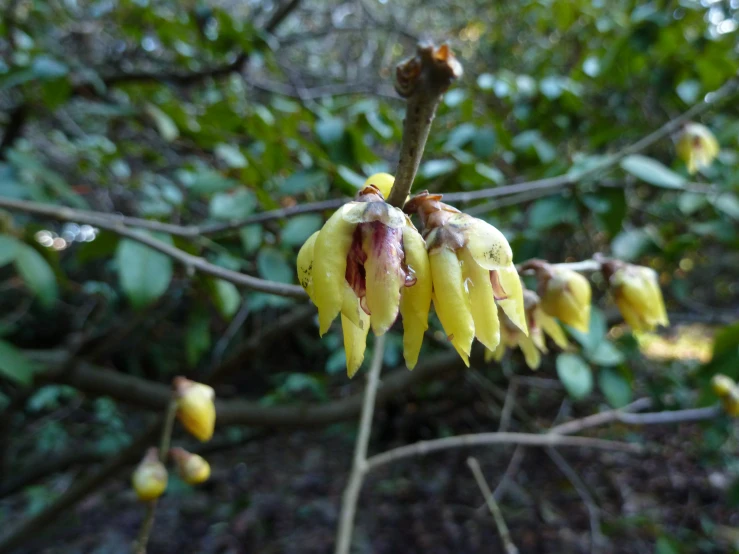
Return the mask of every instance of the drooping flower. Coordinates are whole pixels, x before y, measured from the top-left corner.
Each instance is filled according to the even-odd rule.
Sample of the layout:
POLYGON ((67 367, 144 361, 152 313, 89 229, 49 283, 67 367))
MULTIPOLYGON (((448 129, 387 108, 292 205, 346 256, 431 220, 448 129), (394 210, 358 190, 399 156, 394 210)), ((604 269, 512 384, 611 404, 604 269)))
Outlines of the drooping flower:
POLYGON ((408 213, 417 213, 423 222, 433 288, 433 303, 447 337, 468 366, 472 342, 475 337, 490 350, 495 350, 500 340, 500 328, 496 301, 517 328, 528 335, 520 279, 512 262, 512 252, 508 242, 500 231, 484 221, 467 215, 441 201, 441 196, 422 192, 411 199, 403 209, 408 213))
POLYGON ((209 386, 189 380, 183 377, 176 377, 173 381, 173 385, 177 403, 177 417, 188 432, 202 442, 206 442, 212 438, 214 430, 216 415, 214 400, 215 396, 214 390, 209 386))
POLYGON ((485 361, 494 359, 500 363, 507 348, 520 348, 523 353, 527 365, 532 369, 538 369, 541 361, 541 353, 547 353, 546 336, 550 337, 558 347, 564 350, 569 349, 569 343, 563 330, 557 321, 542 309, 538 295, 532 291, 525 289, 523 291, 525 309, 529 334, 525 335, 508 317, 503 310, 499 310, 499 316, 501 323, 501 340, 495 350, 485 350, 485 361))
POLYGON ((400 311, 404 321, 404 357, 410 370, 416 364, 427 323, 431 294, 429 267, 423 240, 408 218, 401 210, 386 203, 383 194, 374 182, 385 188, 393 186, 383 174, 369 178, 354 202, 347 203, 334 213, 322 228, 308 239, 298 254, 297 267, 299 281, 318 308, 320 335, 326 332, 337 315, 341 315, 348 374, 351 378, 360 366, 364 357, 366 337, 370 327, 376 335, 382 335, 391 327, 400 311))
POLYGON ((625 321, 635 332, 651 332, 659 325, 668 326, 669 323, 656 272, 650 268, 630 264, 616 260, 610 260, 602 264, 602 271, 607 280, 617 305, 625 321))
POLYGON ((166 467, 160 462, 158 448, 150 448, 135 470, 132 476, 132 485, 137 496, 142 501, 151 501, 161 496, 167 487, 168 475, 166 467))
POLYGON ((195 485, 203 483, 209 478, 211 470, 208 462, 200 456, 189 452, 182 448, 177 447, 170 449, 170 456, 176 464, 179 476, 187 483, 191 485, 195 485))
POLYGON ((578 330, 587 333, 589 329, 589 325, 591 306, 591 287, 589 281, 582 275, 569 269, 538 260, 532 260, 524 264, 524 268, 530 268, 535 269, 539 283, 538 291, 541 306, 546 313, 554 317, 578 330))
POLYGON ((711 131, 704 125, 690 122, 685 125, 677 141, 676 148, 679 157, 686 163, 688 171, 691 175, 703 168, 709 166, 718 155, 720 149, 718 141, 711 131))

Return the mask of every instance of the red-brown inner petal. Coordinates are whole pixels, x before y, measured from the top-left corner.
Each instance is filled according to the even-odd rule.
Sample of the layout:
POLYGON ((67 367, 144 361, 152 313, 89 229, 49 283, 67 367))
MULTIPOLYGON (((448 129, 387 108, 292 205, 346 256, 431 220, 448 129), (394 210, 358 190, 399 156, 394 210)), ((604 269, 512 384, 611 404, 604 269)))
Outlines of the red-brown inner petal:
POLYGON ((502 285, 497 270, 490 270, 490 280, 494 294, 495 300, 500 300, 507 299, 508 296, 502 285))

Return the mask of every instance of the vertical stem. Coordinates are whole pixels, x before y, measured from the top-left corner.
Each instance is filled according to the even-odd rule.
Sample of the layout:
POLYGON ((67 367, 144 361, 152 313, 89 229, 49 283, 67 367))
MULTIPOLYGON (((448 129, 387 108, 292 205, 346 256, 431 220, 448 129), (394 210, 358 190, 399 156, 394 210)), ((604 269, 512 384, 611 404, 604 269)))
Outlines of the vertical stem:
MULTIPOLYGON (((133 554, 146 554, 148 542, 153 526, 157 504, 157 500, 151 500, 147 504, 145 517, 142 522, 138 536, 133 548, 133 554)), ((159 447, 159 458, 162 463, 166 463, 170 446, 172 433, 177 409, 177 403, 175 399, 171 399, 168 405, 162 430, 159 447)))
POLYGON ((376 337, 372 361, 364 394, 360 421, 359 432, 356 442, 353 463, 349 479, 342 498, 342 510, 340 516, 336 545, 335 554, 348 554, 350 549, 355 515, 360 492, 367 469, 367 453, 370 436, 376 396, 384 353, 385 335, 376 337))
POLYGON ((518 549, 512 541, 506 524, 499 507, 483 475, 478 462, 475 458, 471 457, 467 459, 467 463, 470 468, 477 483, 483 495, 487 505, 493 517, 506 553, 509 554, 518 554, 518 549))

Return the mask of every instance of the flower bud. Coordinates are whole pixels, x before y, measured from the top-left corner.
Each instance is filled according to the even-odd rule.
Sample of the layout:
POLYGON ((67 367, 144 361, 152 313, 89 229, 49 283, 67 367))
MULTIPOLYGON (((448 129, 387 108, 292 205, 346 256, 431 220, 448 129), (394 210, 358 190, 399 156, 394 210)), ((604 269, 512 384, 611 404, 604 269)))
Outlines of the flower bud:
POLYGON ((150 501, 155 499, 162 495, 167 486, 168 474, 166 469, 159 459, 157 448, 150 448, 132 475, 132 485, 140 501, 150 501))
POLYGON ((686 123, 676 145, 676 150, 679 157, 686 163, 688 171, 691 175, 703 168, 709 166, 718 155, 720 148, 717 140, 713 134, 708 128, 701 124, 695 123, 686 123))
POLYGON ((650 268, 628 264, 615 260, 610 260, 602 264, 603 273, 607 279, 617 305, 625 321, 635 332, 651 332, 659 325, 667 326, 669 324, 661 291, 659 286, 656 272, 650 268))
POLYGON ((348 375, 352 378, 363 361, 369 327, 378 335, 382 335, 392 326, 400 311, 404 324, 404 356, 408 367, 412 369, 417 360, 427 323, 431 297, 431 282, 424 242, 410 220, 401 210, 386 203, 381 189, 391 190, 393 177, 384 173, 369 177, 367 186, 358 192, 357 201, 347 203, 331 216, 322 229, 308 239, 298 254, 297 267, 299 281, 319 310, 320 335, 326 332, 337 315, 341 314, 348 375))
POLYGON ((524 333, 528 333, 523 306, 522 285, 512 261, 512 252, 508 242, 500 231, 488 223, 463 213, 441 201, 441 196, 423 192, 413 197, 404 207, 405 212, 416 212, 423 222, 433 291, 432 297, 435 309, 449 340, 468 366, 473 341, 475 337, 490 350, 495 350, 500 341, 500 327, 497 306, 501 307, 512 323, 524 333))
POLYGON ((724 398, 730 395, 731 391, 737 386, 734 380, 727 376, 722 374, 715 374, 711 380, 712 391, 720 398, 724 398))
POLYGON ((177 417, 188 432, 204 443, 211 439, 214 431, 216 414, 214 402, 214 390, 209 386, 189 380, 183 377, 176 377, 173 381, 174 390, 177 401, 177 417))
POLYGON ((539 295, 541 299, 541 306, 546 313, 582 332, 588 333, 591 305, 591 289, 589 281, 579 273, 568 269, 536 260, 527 264, 536 270, 539 281, 539 295))
POLYGON ((182 480, 191 485, 196 485, 205 482, 210 477, 210 465, 205 459, 198 455, 189 452, 180 447, 170 449, 170 456, 174 461, 177 467, 178 473, 182 480))

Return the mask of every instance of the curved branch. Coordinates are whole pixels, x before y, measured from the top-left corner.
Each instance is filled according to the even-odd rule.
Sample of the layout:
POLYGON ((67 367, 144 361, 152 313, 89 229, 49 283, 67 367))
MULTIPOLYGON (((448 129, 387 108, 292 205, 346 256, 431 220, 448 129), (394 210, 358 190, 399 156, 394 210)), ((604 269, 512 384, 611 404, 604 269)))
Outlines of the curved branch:
POLYGON ((277 295, 304 299, 308 296, 300 286, 281 283, 262 279, 227 269, 210 263, 201 257, 190 254, 176 247, 148 235, 142 234, 119 223, 114 216, 27 201, 4 198, 0 198, 0 207, 46 216, 61 220, 87 223, 112 232, 116 234, 141 243, 172 258, 185 266, 188 270, 201 272, 254 290, 277 295))

